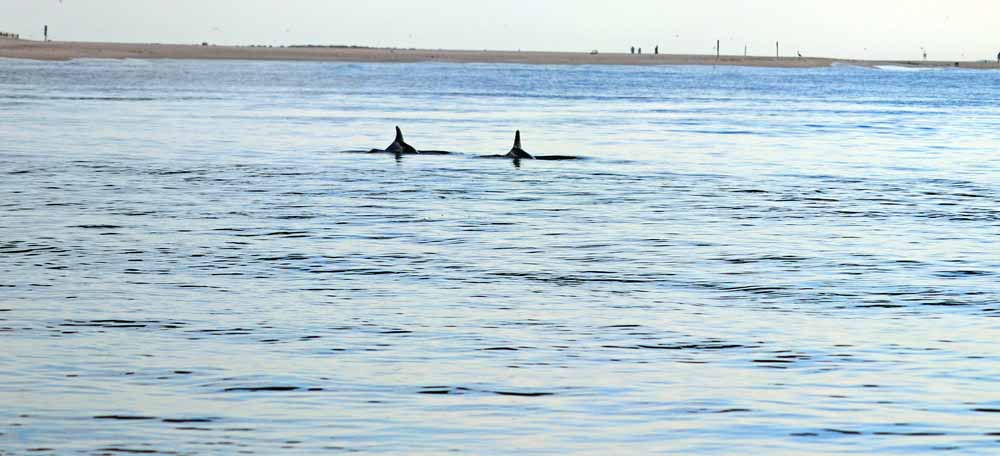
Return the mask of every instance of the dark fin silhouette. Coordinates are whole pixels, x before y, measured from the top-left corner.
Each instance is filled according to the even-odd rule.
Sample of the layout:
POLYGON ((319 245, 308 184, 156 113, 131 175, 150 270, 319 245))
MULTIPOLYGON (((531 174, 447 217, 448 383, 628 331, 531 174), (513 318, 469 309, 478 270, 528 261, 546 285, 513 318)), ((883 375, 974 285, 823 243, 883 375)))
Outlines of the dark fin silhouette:
POLYGON ((420 153, 416 149, 405 142, 400 128, 395 126, 396 134, 394 141, 385 150, 385 152, 397 154, 416 154, 420 153))
POLYGON ((535 159, 532 155, 523 150, 521 146, 520 132, 518 129, 515 134, 515 138, 514 143, 512 149, 508 152, 507 156, 510 158, 519 159, 535 159))

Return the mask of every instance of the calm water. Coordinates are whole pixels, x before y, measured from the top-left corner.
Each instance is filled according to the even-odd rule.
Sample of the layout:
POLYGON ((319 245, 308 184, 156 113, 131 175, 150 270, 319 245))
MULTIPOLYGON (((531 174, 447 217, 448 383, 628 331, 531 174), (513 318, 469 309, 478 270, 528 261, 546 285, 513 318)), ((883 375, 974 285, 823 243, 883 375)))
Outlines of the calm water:
POLYGON ((1000 72, 953 70, 911 72, 843 67, 803 70, 694 67, 651 68, 488 65, 97 61, 54 62, 0 61, 0 454, 297 454, 352 452, 408 454, 723 454, 926 453, 997 454, 1000 444, 1000 72), (343 153, 387 145, 397 124, 415 147, 460 152, 450 156, 393 156, 343 153), (512 162, 475 157, 508 151, 516 128, 530 153, 584 156, 573 162, 512 162))

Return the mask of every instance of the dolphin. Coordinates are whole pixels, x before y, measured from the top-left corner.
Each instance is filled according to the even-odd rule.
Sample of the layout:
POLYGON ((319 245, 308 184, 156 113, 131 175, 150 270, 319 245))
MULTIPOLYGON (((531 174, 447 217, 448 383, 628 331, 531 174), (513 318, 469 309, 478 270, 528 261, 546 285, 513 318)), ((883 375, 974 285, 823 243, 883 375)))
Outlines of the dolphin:
MULTIPOLYGON (((421 151, 408 144, 404 140, 400 127, 396 125, 395 130, 396 132, 394 141, 385 149, 372 149, 367 152, 372 153, 390 153, 398 156, 415 154, 434 155, 448 155, 452 153, 446 151, 426 150, 421 151)), ((361 152, 359 151, 346 151, 349 152, 361 152)))
POLYGON ((483 158, 502 158, 513 159, 515 166, 518 166, 519 161, 523 159, 530 160, 579 160, 583 158, 577 156, 559 155, 533 155, 527 152, 522 148, 520 134, 518 129, 515 133, 515 137, 513 145, 509 152, 503 155, 483 155, 478 157, 483 158))
POLYGON ((400 128, 396 125, 395 130, 396 133, 394 141, 385 150, 385 152, 396 154, 419 154, 420 152, 405 142, 400 128))
POLYGON ((534 159, 535 157, 530 154, 522 149, 520 136, 520 132, 518 129, 515 134, 515 137, 513 146, 505 157, 516 159, 514 160, 523 159, 534 159))

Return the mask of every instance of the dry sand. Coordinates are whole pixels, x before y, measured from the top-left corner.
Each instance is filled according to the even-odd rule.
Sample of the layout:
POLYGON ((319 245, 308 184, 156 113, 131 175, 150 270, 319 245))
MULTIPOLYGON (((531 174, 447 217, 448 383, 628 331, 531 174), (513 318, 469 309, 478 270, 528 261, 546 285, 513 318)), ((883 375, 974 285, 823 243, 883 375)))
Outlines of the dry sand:
MULTIPOLYGON (((621 53, 599 54, 564 52, 433 50, 340 47, 267 47, 123 43, 72 42, 0 39, 0 58, 16 58, 42 60, 67 60, 80 58, 195 59, 380 62, 428 62, 552 64, 625 65, 727 65, 781 67, 825 67, 837 62, 864 66, 889 65, 920 67, 953 67, 956 62, 924 61, 873 61, 823 58, 722 56, 665 54, 655 55, 634 55, 621 53)), ((1000 68, 995 62, 961 62, 959 66, 969 68, 1000 68)))

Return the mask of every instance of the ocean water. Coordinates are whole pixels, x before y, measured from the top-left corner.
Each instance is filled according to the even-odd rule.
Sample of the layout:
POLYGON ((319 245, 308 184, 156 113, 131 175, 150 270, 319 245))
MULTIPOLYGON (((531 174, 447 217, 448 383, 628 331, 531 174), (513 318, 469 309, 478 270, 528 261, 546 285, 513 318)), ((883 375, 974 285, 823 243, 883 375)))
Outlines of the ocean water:
POLYGON ((901 71, 848 67, 806 69, 92 60, 54 62, 0 61, 0 455, 43 454, 652 454, 981 454, 1000 453, 1000 71, 901 71), (387 145, 397 124, 416 148, 454 151, 446 157, 345 153, 387 145), (521 161, 476 158, 508 151, 517 128, 529 153, 580 156, 576 161, 521 161))

